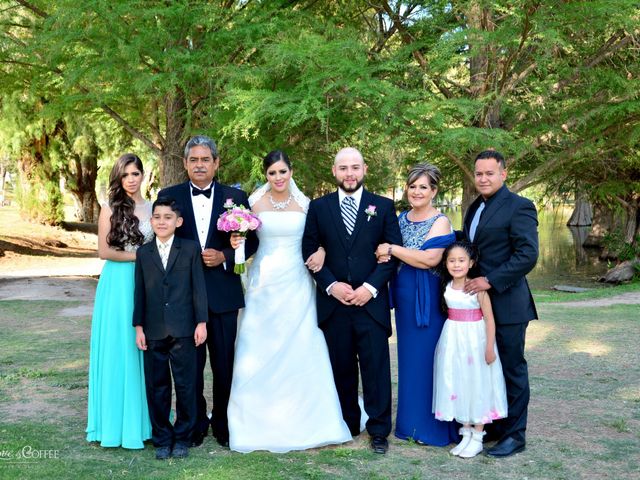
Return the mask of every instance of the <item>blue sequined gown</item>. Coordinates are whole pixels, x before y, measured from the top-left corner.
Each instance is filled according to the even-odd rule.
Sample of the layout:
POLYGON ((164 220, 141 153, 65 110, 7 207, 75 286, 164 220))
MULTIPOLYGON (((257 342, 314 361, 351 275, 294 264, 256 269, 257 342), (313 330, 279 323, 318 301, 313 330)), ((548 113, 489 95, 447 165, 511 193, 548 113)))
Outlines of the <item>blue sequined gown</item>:
MULTIPOLYGON (((102 447, 121 447, 131 449, 144 449, 143 441, 152 437, 146 396, 142 353, 135 345, 135 330, 132 324, 135 262, 119 262, 106 260, 96 290, 91 330, 87 432, 87 441, 98 441, 102 447)), ((154 238, 150 223, 151 203, 146 203, 136 208, 136 214, 140 220, 139 228, 146 242, 154 238)), ((127 248, 130 252, 134 247, 127 248)))
MULTIPOLYGON (((440 300, 441 290, 439 278, 430 270, 418 269, 406 264, 402 264, 396 277, 392 283, 392 291, 395 313, 398 360, 398 401, 395 431, 396 437, 434 446, 444 446, 458 440, 456 423, 437 421, 432 411, 434 353, 445 319, 440 310, 440 300)), ((442 213, 421 222, 412 222, 407 217, 407 211, 399 215, 399 222, 405 247, 415 249, 444 248, 455 241, 455 234, 450 234, 431 238, 424 242, 435 221, 442 213)))

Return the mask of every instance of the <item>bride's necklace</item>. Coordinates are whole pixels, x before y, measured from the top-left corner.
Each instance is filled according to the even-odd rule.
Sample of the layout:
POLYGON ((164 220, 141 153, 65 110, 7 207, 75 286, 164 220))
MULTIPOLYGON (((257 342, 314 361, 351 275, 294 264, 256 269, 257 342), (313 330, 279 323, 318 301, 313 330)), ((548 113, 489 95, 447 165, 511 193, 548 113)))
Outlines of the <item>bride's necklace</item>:
POLYGON ((283 210, 287 208, 291 201, 292 197, 291 193, 289 196, 285 201, 279 202, 275 201, 271 193, 269 195, 269 199, 272 206, 275 210, 283 210))

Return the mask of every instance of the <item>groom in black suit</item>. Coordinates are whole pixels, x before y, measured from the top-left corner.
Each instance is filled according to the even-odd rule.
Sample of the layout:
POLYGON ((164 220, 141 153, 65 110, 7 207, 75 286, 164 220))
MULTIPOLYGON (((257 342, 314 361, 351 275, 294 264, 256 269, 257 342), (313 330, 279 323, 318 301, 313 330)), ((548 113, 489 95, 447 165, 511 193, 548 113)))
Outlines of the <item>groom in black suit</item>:
POLYGON ((532 202, 509 191, 504 184, 507 174, 504 157, 498 151, 488 150, 477 155, 475 162, 475 185, 480 195, 472 204, 466 214, 463 227, 465 236, 478 247, 481 276, 467 282, 465 289, 466 293, 489 292, 496 325, 496 340, 507 388, 508 417, 495 423, 495 432, 499 442, 486 453, 490 456, 499 457, 509 456, 524 449, 529 397, 529 385, 527 363, 524 356, 526 330, 528 322, 537 318, 537 311, 525 276, 535 267, 538 256, 537 212, 532 202))
MULTIPOLYGON (((183 224, 176 231, 176 236, 197 241, 201 247, 208 306, 207 342, 210 363, 213 374, 213 409, 209 420, 204 392, 204 370, 206 362, 206 348, 204 344, 198 347, 196 394, 198 398, 198 417, 193 439, 193 446, 201 445, 211 423, 213 435, 221 445, 228 446, 229 435, 227 417, 227 409, 232 377, 238 310, 245 306, 240 276, 234 273, 234 251, 230 245, 230 234, 217 230, 217 220, 224 211, 223 205, 227 199, 231 199, 235 205, 249 207, 246 193, 238 189, 226 186, 213 180, 221 162, 215 142, 207 136, 195 136, 185 145, 184 164, 190 181, 163 189, 158 196, 175 198, 183 214, 183 224)), ((249 232, 245 249, 247 258, 257 250, 257 238, 253 232, 249 232)))
POLYGON ((389 303, 387 284, 397 265, 393 260, 386 263, 377 263, 375 252, 380 243, 401 244, 402 240, 393 203, 390 199, 369 193, 362 186, 367 167, 360 152, 353 148, 346 148, 337 153, 332 171, 338 186, 338 191, 312 201, 308 212, 302 246, 304 261, 322 245, 327 253, 322 270, 314 272, 317 288, 316 296, 319 326, 325 335, 344 419, 354 437, 360 434, 360 408, 358 404, 359 368, 362 376, 365 411, 368 415, 367 430, 371 436, 371 444, 374 452, 385 454, 388 448, 387 437, 391 429, 391 389, 388 338, 391 334, 389 303))

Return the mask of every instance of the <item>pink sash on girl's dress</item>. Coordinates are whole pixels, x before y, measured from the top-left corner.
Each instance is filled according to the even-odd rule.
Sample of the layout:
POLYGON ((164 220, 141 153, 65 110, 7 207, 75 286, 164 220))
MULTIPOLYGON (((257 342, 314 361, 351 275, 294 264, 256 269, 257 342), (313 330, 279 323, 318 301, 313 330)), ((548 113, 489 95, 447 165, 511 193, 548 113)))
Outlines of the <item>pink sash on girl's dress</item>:
POLYGON ((455 321, 468 322, 473 322, 482 320, 483 318, 482 309, 462 309, 448 308, 448 319, 455 321))

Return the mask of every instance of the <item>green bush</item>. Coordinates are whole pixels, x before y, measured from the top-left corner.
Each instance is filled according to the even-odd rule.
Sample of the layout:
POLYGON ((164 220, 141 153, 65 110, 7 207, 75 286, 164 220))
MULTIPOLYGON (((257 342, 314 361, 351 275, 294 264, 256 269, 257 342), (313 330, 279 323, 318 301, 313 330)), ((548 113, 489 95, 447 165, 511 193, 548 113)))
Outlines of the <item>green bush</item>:
MULTIPOLYGON (((609 252, 621 262, 640 258, 640 235, 635 237, 634 242, 630 243, 625 241, 621 233, 617 232, 612 233, 607 233, 603 238, 603 244, 609 251, 609 252)), ((640 262, 634 266, 635 272, 634 278, 636 279, 640 278, 640 262)))

